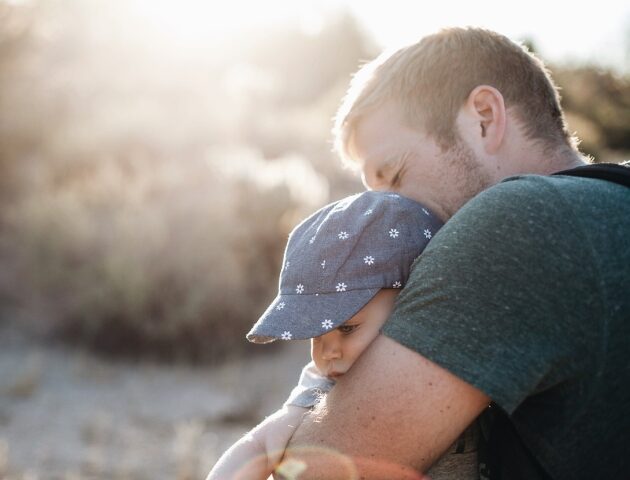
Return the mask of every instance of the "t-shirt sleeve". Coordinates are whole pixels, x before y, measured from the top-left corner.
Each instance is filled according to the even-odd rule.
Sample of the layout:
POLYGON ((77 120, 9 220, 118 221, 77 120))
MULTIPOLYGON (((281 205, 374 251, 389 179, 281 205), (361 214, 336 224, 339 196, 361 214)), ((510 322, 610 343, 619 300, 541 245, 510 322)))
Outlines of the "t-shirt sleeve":
POLYGON ((330 391, 334 385, 334 381, 321 375, 315 366, 314 362, 310 361, 302 370, 297 386, 293 389, 284 405, 290 405, 307 408, 313 407, 321 398, 324 395, 330 391))
POLYGON ((445 368, 487 394, 510 414, 523 400, 534 393, 568 380, 581 366, 575 364, 576 349, 584 352, 587 359, 592 339, 593 310, 598 308, 597 286, 590 283, 595 276, 590 247, 580 229, 579 214, 566 204, 553 185, 544 181, 545 177, 525 176, 498 185, 477 196, 462 208, 437 234, 414 264, 409 281, 397 300, 393 314, 383 329, 386 335, 445 368), (575 309, 575 301, 583 302, 584 309, 575 309))

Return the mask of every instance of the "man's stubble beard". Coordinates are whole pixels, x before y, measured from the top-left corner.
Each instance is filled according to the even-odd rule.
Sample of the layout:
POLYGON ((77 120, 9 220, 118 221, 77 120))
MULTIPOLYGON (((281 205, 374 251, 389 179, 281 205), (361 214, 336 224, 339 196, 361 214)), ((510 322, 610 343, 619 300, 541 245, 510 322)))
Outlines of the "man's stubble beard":
POLYGON ((470 147, 468 147, 460 138, 455 146, 444 152, 442 155, 447 168, 448 174, 451 178, 450 187, 452 191, 446 193, 446 199, 443 205, 445 212, 449 218, 455 214, 463 205, 479 193, 493 185, 495 180, 487 168, 477 157, 470 147))

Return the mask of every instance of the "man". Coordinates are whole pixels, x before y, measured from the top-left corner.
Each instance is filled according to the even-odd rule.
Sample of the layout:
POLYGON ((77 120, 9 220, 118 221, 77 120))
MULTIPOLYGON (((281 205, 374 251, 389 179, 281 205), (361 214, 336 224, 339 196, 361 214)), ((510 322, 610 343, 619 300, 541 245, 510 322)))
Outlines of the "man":
POLYGON ((301 478, 418 478, 492 401, 509 417, 509 434, 498 442, 504 456, 503 475, 511 478, 524 472, 511 460, 519 450, 537 475, 559 479, 592 478, 630 478, 630 458, 627 454, 630 426, 626 412, 630 402, 630 188, 602 180, 548 175, 585 163, 565 125, 556 87, 540 61, 507 38, 487 30, 454 28, 442 31, 365 66, 356 76, 336 119, 338 147, 345 159, 359 167, 366 188, 395 191, 429 205, 447 223, 416 262, 411 277, 383 331, 346 375, 340 378, 318 410, 304 420, 294 436, 285 457, 287 466, 296 466, 301 478))

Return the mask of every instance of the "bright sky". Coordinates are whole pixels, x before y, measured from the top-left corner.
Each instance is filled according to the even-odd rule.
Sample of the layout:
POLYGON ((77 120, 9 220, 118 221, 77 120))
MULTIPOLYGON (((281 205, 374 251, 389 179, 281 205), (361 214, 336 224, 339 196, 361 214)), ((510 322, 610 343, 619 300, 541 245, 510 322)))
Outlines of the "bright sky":
MULTIPOLYGON (((198 45, 204 40, 215 39, 229 32, 240 31, 251 27, 272 26, 279 23, 296 22, 307 31, 316 33, 328 16, 342 9, 349 9, 383 49, 410 42, 441 27, 453 25, 473 25, 486 27, 500 32, 514 39, 532 39, 544 58, 553 61, 587 61, 615 67, 619 70, 630 74, 630 0, 569 1, 565 0, 431 0, 390 0, 384 1, 354 0, 229 0, 222 2, 205 0, 90 0, 95 4, 103 3, 121 8, 134 15, 144 24, 183 45, 198 45)), ((15 3, 29 2, 37 0, 4 0, 15 3)))
POLYGON ((352 11, 375 36, 381 44, 386 46, 413 41, 420 36, 443 26, 456 25, 474 25, 493 29, 514 39, 531 38, 545 59, 567 61, 590 61, 608 65, 613 64, 623 71, 630 72, 630 1, 624 0, 571 1, 539 0, 503 1, 469 0, 406 1, 392 0, 385 2, 366 2, 358 0, 344 0, 352 11))
POLYGON ((409 1, 397 0, 377 1, 355 0, 233 0, 218 2, 204 0, 127 0, 123 4, 139 9, 143 17, 172 33, 177 31, 192 37, 215 35, 254 26, 265 26, 287 21, 298 22, 308 31, 317 32, 327 15, 344 8, 349 9, 359 20, 362 25, 383 48, 410 42, 443 26, 456 25, 475 25, 493 29, 515 39, 531 38, 544 58, 555 61, 586 61, 615 66, 626 73, 630 73, 630 0, 569 1, 565 0, 523 0, 519 1, 457 0, 409 1))

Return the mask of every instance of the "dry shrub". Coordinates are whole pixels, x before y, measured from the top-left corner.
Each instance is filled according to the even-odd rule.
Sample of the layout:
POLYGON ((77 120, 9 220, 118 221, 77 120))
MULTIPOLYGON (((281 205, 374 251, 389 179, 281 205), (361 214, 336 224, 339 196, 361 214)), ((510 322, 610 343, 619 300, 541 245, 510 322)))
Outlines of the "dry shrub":
POLYGON ((245 350, 244 334, 275 294, 282 253, 288 231, 302 216, 328 200, 327 183, 299 156, 267 162, 249 150, 214 152, 199 161, 178 162, 137 157, 131 160, 93 162, 88 170, 44 182, 48 186, 30 194, 8 211, 6 226, 18 281, 12 293, 31 321, 30 326, 108 353, 134 355, 146 354, 171 359, 217 360, 245 350))

